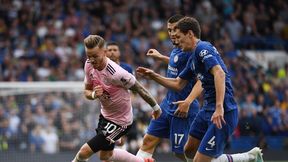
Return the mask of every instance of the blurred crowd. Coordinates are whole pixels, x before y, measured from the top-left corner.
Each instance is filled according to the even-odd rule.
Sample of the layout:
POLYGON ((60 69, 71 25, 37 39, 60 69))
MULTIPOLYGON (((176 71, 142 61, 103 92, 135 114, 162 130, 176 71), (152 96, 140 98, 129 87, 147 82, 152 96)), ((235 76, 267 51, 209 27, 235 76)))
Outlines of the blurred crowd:
MULTIPOLYGON (((122 60, 130 64, 135 68, 140 65, 152 68, 165 76, 166 65, 146 57, 146 53, 149 48, 155 48, 167 56, 172 48, 166 29, 167 18, 176 13, 180 13, 196 17, 201 23, 202 34, 201 39, 211 41, 222 55, 232 77, 236 98, 239 105, 240 116, 239 125, 233 136, 260 136, 259 141, 265 148, 265 136, 288 136, 288 64, 282 67, 277 67, 272 61, 266 69, 248 59, 242 49, 273 50, 288 50, 288 2, 284 0, 267 1, 263 0, 237 0, 201 1, 177 0, 162 0, 158 1, 148 0, 143 1, 129 0, 96 1, 92 0, 61 0, 52 2, 43 0, 38 1, 28 0, 1 0, 0 10, 0 81, 83 81, 84 76, 83 65, 86 58, 83 43, 83 39, 90 34, 98 34, 102 36, 108 41, 117 41, 121 46, 122 60)), ((75 150, 95 134, 94 130, 99 113, 99 103, 88 101, 81 94, 67 93, 49 93, 0 97, 0 150, 16 149, 52 153, 68 150, 75 150)), ((138 96, 132 94, 135 118, 134 127, 128 137, 128 147, 133 153, 137 149, 150 119, 149 106, 138 96)), ((167 90, 151 81, 140 80, 160 102, 167 90)), ((157 152, 169 152, 169 144, 163 141, 157 152)))

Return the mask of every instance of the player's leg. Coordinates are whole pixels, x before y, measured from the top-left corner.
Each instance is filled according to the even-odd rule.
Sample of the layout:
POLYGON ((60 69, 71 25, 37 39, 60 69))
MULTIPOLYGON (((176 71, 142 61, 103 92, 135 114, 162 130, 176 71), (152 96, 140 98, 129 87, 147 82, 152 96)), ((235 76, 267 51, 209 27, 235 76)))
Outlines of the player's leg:
MULTIPOLYGON (((126 141, 126 136, 122 136, 121 138, 116 141, 115 142, 115 148, 120 149, 126 150, 126 143, 125 145, 126 141)), ((97 153, 98 158, 99 157, 100 157, 101 150, 98 155, 97 153)), ((101 161, 103 162, 107 162, 109 161, 103 160, 101 161)), ((112 162, 111 160, 110 162, 112 162)))
POLYGON ((205 119, 205 112, 202 108, 197 114, 190 127, 189 132, 189 136, 184 148, 184 151, 187 162, 193 162, 193 159, 197 151, 201 141, 205 134, 208 127, 208 126, 205 119))
POLYGON ((194 162, 210 162, 208 161, 215 162, 263 162, 262 153, 260 148, 256 147, 247 152, 235 154, 223 154, 220 156, 216 158, 213 158, 209 156, 203 154, 199 152, 197 152, 195 158, 194 157, 194 162))
MULTIPOLYGON (((84 146, 86 147, 81 148, 79 152, 73 162, 83 162, 87 161, 92 154, 98 152, 99 150, 99 156, 100 160, 105 160, 117 162, 145 162, 145 159, 140 157, 136 157, 136 156, 124 150, 118 149, 114 149, 115 145, 116 144, 109 142, 103 134, 98 134, 90 140, 84 146)), ((116 140, 120 137, 116 137, 116 139, 114 140, 116 140)), ((122 133, 126 133, 125 131, 122 133)), ((118 135, 121 136, 122 134, 118 135)), ((148 159, 151 160, 153 159, 148 159)))
POLYGON ((81 162, 88 161, 88 160, 93 154, 98 152, 100 150, 104 148, 104 149, 108 149, 113 150, 114 146, 109 143, 102 134, 97 134, 96 136, 91 139, 86 143, 82 146, 76 155, 76 156, 72 162, 81 162))
POLYGON ((115 142, 117 148, 125 149, 125 144, 127 140, 127 137, 125 136, 123 136, 115 142))
POLYGON ((137 156, 146 157, 152 157, 153 154, 155 150, 157 145, 160 143, 161 139, 161 138, 148 134, 145 134, 144 139, 143 137, 143 142, 138 152, 137 151, 137 156))
POLYGON ((111 161, 116 162, 154 162, 154 159, 150 158, 144 158, 136 156, 130 153, 125 150, 119 149, 115 149, 111 152, 112 151, 100 151, 100 159, 103 160, 111 161))
POLYGON ((86 142, 80 149, 73 160, 71 161, 74 162, 84 162, 88 161, 88 160, 93 154, 94 153, 90 147, 86 142))
POLYGON ((231 110, 233 111, 225 112, 224 114, 224 118, 227 124, 223 124, 221 129, 218 129, 215 124, 212 123, 211 118, 214 112, 210 111, 204 111, 205 113, 205 117, 204 119, 208 127, 202 140, 200 144, 197 152, 194 158, 195 162, 207 161, 205 162, 210 161, 214 158, 216 158, 223 154, 224 149, 226 144, 229 137, 233 132, 237 125, 238 119, 238 111, 236 110, 231 110))
POLYGON ((189 114, 188 118, 182 118, 171 116, 169 117, 171 118, 170 125, 170 137, 171 149, 175 156, 183 161, 187 162, 184 154, 184 147, 188 139, 189 133, 189 129, 196 115, 196 113, 194 114, 189 114))
POLYGON ((161 138, 169 138, 169 128, 170 128, 168 119, 167 118, 167 113, 164 111, 163 111, 160 117, 155 120, 153 119, 151 120, 146 133, 143 139, 142 145, 140 147, 139 151, 138 151, 136 156, 143 157, 143 158, 148 157, 152 157, 157 145, 158 145, 161 140, 161 138))
POLYGON ((186 160, 188 162, 193 162, 193 159, 196 153, 201 141, 198 139, 189 135, 188 139, 184 147, 184 151, 186 160))
POLYGON ((146 160, 155 161, 151 158, 147 159, 140 157, 138 157, 130 153, 125 150, 119 149, 114 149, 115 145, 115 141, 119 140, 122 137, 127 134, 131 126, 121 126, 100 116, 100 121, 102 122, 98 125, 97 132, 97 136, 99 136, 103 138, 98 140, 101 140, 94 143, 100 144, 101 142, 100 149, 100 160, 106 160, 116 162, 146 162, 146 160), (108 125, 113 125, 114 129, 113 130, 109 129, 110 128, 105 126, 108 125))
MULTIPOLYGON (((262 162, 263 160, 262 155, 262 151, 260 148, 256 147, 247 152, 234 154, 223 154, 214 159, 212 159, 212 162, 223 162, 221 161, 228 162, 232 161, 235 162, 262 162)), ((238 112, 237 110, 233 110, 226 113, 225 114, 225 120, 227 124, 225 126, 227 125, 228 126, 228 130, 226 132, 227 136, 228 135, 227 139, 232 134, 234 129, 236 128, 238 120, 238 112)), ((225 146, 227 140, 224 139, 223 146, 225 146)), ((221 141, 217 142, 220 143, 221 143, 221 141)), ((225 132, 225 129, 224 130, 225 132)))
POLYGON ((148 160, 152 162, 155 161, 151 158, 146 158, 138 157, 130 153, 125 150, 119 149, 114 149, 115 145, 116 144, 111 144, 110 142, 105 139, 107 138, 103 138, 102 141, 105 141, 101 144, 104 146, 100 152, 100 157, 99 155, 100 160, 106 161, 121 162, 145 162, 148 160))
POLYGON ((254 147, 254 148, 247 152, 234 154, 223 154, 217 158, 213 159, 212 158, 212 162, 233 162, 263 162, 262 154, 262 150, 258 147, 254 147))
POLYGON ((261 149, 257 148, 255 148, 245 153, 228 155, 229 154, 223 154, 224 148, 226 144, 228 138, 233 132, 237 125, 238 117, 238 111, 236 110, 232 110, 224 114, 224 116, 226 123, 227 124, 223 125, 221 129, 218 129, 214 124, 213 125, 209 119, 213 112, 206 112, 207 119, 207 123, 209 123, 209 126, 206 133, 201 142, 197 153, 196 154, 194 160, 196 162, 208 161, 217 162, 232 162, 230 161, 239 162, 247 162, 257 160, 257 158, 261 161, 262 160, 262 156, 261 149))

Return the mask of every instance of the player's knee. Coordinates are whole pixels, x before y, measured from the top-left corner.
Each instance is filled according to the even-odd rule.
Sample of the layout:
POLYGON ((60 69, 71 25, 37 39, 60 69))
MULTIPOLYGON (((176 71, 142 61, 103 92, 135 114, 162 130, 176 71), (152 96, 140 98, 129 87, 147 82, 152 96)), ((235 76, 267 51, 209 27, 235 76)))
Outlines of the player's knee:
POLYGON ((194 157, 193 162, 198 162, 198 158, 196 157, 194 157))
POLYGON ((143 141, 143 143, 141 149, 144 151, 146 151, 154 148, 157 143, 157 139, 156 141, 154 137, 145 135, 143 141))
POLYGON ((123 138, 121 138, 119 139, 114 143, 118 146, 123 146, 125 143, 125 139, 123 138))
POLYGON ((100 158, 99 156, 100 160, 109 160, 109 158, 113 155, 113 151, 100 151, 100 158))
POLYGON ((142 146, 144 147, 148 147, 151 143, 150 139, 148 139, 150 138, 146 136, 143 138, 143 142, 142 146))
POLYGON ((191 145, 185 144, 184 149, 185 156, 189 157, 193 157, 196 153, 197 152, 197 148, 195 148, 195 147, 191 145))
POLYGON ((88 159, 93 153, 93 152, 87 144, 83 145, 80 149, 78 153, 78 157, 81 159, 88 159))

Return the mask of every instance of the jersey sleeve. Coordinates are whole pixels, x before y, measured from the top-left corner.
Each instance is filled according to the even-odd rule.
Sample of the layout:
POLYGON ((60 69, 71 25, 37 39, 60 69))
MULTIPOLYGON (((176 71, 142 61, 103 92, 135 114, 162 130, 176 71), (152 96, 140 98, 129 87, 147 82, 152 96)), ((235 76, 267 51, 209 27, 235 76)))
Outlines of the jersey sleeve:
POLYGON ((185 67, 181 73, 179 75, 180 78, 185 80, 189 80, 194 77, 194 74, 191 68, 192 64, 192 58, 191 56, 187 62, 186 66, 185 67))
POLYGON ((135 83, 136 82, 136 78, 130 73, 124 69, 119 66, 116 71, 115 76, 113 78, 113 83, 117 85, 128 89, 132 87, 135 83))
POLYGON ((196 48, 196 52, 195 52, 197 60, 201 61, 204 65, 205 69, 205 71, 209 72, 210 69, 215 66, 219 64, 218 59, 217 61, 217 56, 215 56, 219 54, 218 53, 214 48, 212 45, 211 47, 207 45, 205 46, 201 45, 203 46, 200 46, 197 50, 196 48))
POLYGON ((88 60, 86 60, 84 68, 85 77, 84 78, 84 84, 92 84, 91 76, 90 78, 89 76, 90 74, 89 73, 91 66, 90 68, 90 64, 88 60))

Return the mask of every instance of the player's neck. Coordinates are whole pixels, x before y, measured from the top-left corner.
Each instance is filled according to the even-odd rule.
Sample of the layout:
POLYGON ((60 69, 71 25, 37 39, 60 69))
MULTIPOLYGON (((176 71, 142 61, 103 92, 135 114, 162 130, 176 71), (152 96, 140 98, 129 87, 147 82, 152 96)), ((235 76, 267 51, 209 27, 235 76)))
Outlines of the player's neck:
POLYGON ((197 45, 200 40, 201 39, 193 38, 194 39, 193 43, 194 41, 193 47, 193 51, 195 49, 197 45))
POLYGON ((101 66, 99 69, 96 70, 101 71, 106 67, 108 59, 106 58, 108 57, 105 57, 101 66))

